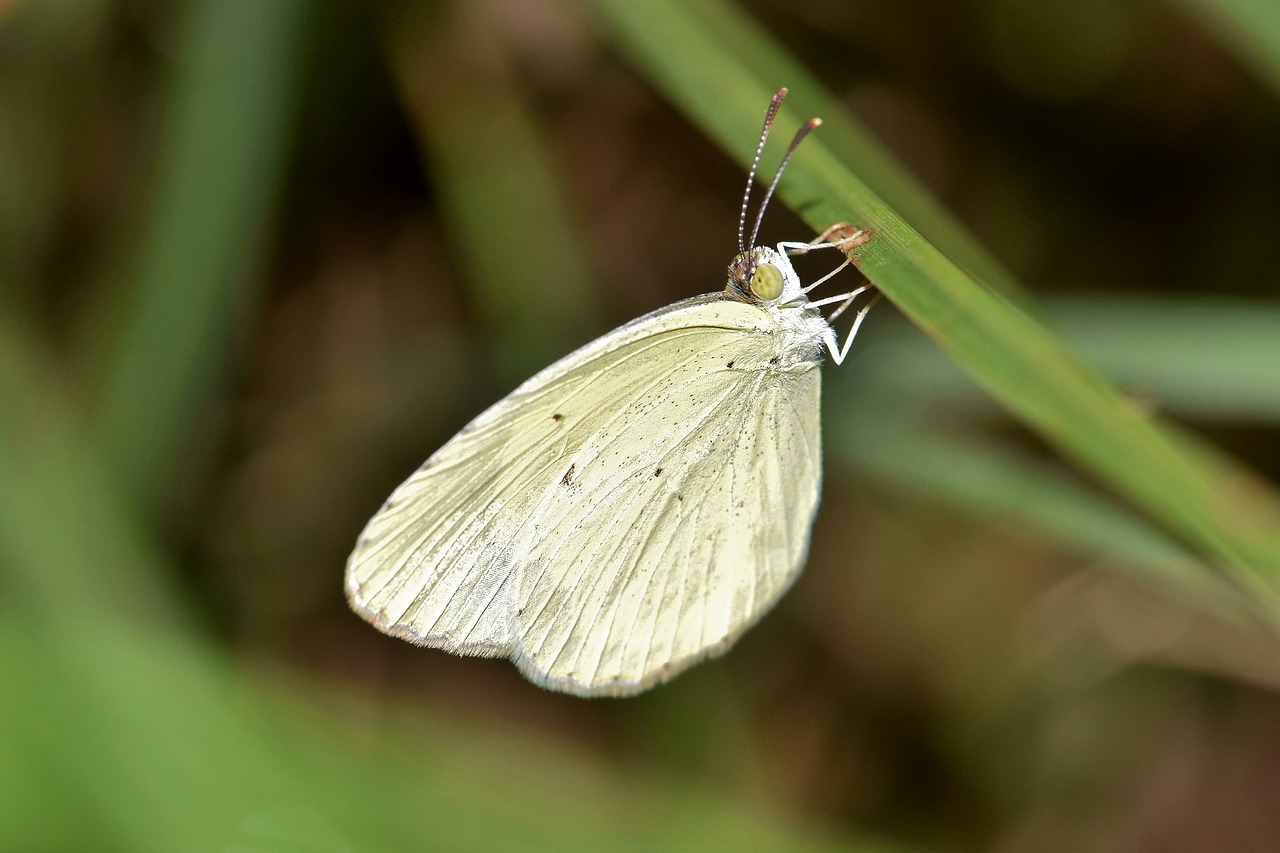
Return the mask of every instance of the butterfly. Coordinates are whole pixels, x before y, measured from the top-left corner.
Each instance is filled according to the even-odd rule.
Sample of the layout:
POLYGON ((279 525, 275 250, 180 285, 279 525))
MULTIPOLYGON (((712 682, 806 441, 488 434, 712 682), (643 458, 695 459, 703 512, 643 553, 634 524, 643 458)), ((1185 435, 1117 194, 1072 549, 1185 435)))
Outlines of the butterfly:
POLYGON ((676 302, 607 333, 536 374, 467 425, 396 489, 363 530, 347 563, 345 589, 352 609, 384 633, 455 654, 510 658, 527 678, 543 687, 585 697, 637 694, 728 648, 788 590, 804 566, 821 483, 820 366, 825 354, 841 365, 872 303, 862 306, 842 342, 830 323, 870 286, 813 301, 807 294, 845 267, 870 234, 841 223, 811 242, 755 246, 763 213, 796 146, 821 121, 812 118, 797 131, 759 207, 749 240, 745 233, 751 190, 771 126, 787 91, 782 88, 771 100, 747 182, 738 227, 738 253, 730 265, 726 290, 676 302), (844 252, 839 268, 804 287, 788 256, 830 247, 844 252), (837 306, 827 320, 819 308, 837 306))

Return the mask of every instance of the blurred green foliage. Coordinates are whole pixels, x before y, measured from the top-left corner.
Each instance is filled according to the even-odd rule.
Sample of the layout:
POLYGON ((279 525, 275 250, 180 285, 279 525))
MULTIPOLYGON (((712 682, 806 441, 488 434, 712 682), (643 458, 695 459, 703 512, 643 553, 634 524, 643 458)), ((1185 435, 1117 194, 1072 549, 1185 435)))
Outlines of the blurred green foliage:
POLYGON ((0 2, 0 850, 741 849, 1258 850, 1280 845, 1280 648, 1275 632, 1280 540, 1280 247, 1280 14, 1261 0, 895 3, 556 0, 365 4, 192 0, 186 3, 0 2), (470 417, 546 361, 639 312, 718 286, 732 250, 740 182, 769 92, 791 87, 782 133, 812 113, 826 120, 796 158, 780 193, 806 225, 776 206, 765 230, 776 241, 846 218, 877 232, 859 263, 910 323, 878 307, 844 369, 827 371, 828 484, 806 575, 782 606, 728 656, 634 700, 587 702, 535 690, 503 662, 455 659, 384 638, 345 611, 340 584, 346 549, 388 490, 470 417))

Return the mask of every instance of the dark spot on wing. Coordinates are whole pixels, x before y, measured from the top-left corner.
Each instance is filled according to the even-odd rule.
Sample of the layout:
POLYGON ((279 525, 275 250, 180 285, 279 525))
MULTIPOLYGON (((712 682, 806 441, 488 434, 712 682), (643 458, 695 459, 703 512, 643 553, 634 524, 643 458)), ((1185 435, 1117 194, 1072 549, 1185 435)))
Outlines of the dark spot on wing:
POLYGON ((732 369, 734 366, 735 362, 732 360, 727 363, 727 368, 732 369))
POLYGON ((575 472, 575 464, 571 462, 571 464, 561 480, 561 485, 566 486, 570 486, 575 472))
POLYGON ((661 467, 657 467, 655 471, 653 477, 657 477, 661 475, 663 470, 661 467))
POLYGON ((675 496, 677 501, 682 502, 683 498, 682 494, 678 493, 677 492, 675 496))
POLYGON ((552 419, 555 421, 559 421, 562 420, 564 416, 558 412, 552 415, 552 419))
POLYGON ((780 356, 775 356, 771 358, 769 363, 772 365, 776 365, 780 363, 780 356))

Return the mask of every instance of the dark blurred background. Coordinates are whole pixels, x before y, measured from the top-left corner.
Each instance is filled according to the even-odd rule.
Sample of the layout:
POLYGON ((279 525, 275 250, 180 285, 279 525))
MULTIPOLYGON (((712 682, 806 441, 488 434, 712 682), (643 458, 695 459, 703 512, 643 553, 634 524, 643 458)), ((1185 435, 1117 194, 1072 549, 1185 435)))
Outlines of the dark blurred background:
MULTIPOLYGON (((584 701, 534 689, 505 661, 459 659, 382 636, 347 610, 340 582, 356 534, 391 489, 458 428, 536 369, 619 323, 686 296, 720 289, 732 254, 744 169, 700 135, 612 46, 589 3, 503 0, 418 4, 10 0, 0 3, 0 678, 0 849, 485 849, 549 847, 1242 851, 1280 848, 1280 659, 1275 642, 1152 589, 1101 544, 999 510, 1006 480, 973 481, 990 506, 931 489, 917 458, 831 458, 807 571, 782 604, 728 654, 634 700, 584 701)), ((738 5, 810 70, 1033 293, 1050 325, 1130 391, 1275 481, 1279 478, 1280 80, 1248 39, 1280 44, 1280 20, 1260 11, 1253 32, 1230 32, 1204 2, 751 0, 738 5)), ((941 439, 977 437, 1088 496, 1100 518, 1127 516, 995 411, 887 305, 876 310, 828 396, 873 414, 907 400, 941 439)), ((765 241, 806 239, 810 230, 778 203, 765 224, 765 241)), ((847 436, 876 456, 874 434, 847 436)), ((829 438, 855 428, 833 414, 829 438)))

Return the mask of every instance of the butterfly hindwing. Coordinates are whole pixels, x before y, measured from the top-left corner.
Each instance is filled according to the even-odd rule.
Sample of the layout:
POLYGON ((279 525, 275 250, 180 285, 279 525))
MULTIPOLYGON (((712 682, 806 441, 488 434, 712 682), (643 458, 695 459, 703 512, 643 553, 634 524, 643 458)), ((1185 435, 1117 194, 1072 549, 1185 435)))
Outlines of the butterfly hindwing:
MULTIPOLYGON (((818 374, 814 370, 782 382, 761 373, 710 370, 672 378, 672 391, 688 398, 688 406, 661 395, 651 401, 633 401, 626 421, 638 434, 649 435, 677 425, 671 411, 691 413, 647 454, 615 469, 611 452, 615 443, 629 444, 626 431, 597 433, 598 446, 584 446, 574 463, 577 489, 572 510, 533 514, 537 532, 522 569, 517 618, 522 639, 517 662, 533 680, 573 692, 636 692, 726 647, 782 594, 802 565, 819 478, 817 418, 818 374), (787 403, 788 396, 799 396, 807 408, 803 416, 787 403), (792 461, 785 472, 776 460, 779 452, 792 461)), ((743 349, 744 340, 707 355, 716 358, 743 349)))

